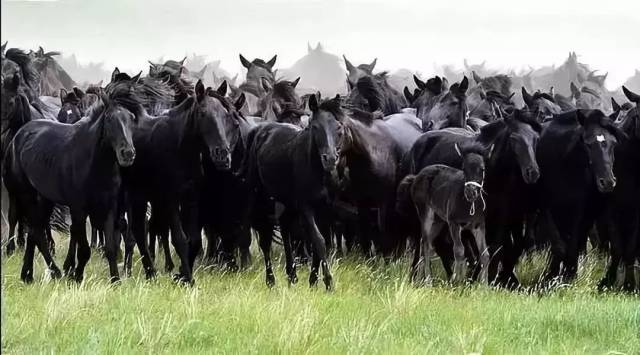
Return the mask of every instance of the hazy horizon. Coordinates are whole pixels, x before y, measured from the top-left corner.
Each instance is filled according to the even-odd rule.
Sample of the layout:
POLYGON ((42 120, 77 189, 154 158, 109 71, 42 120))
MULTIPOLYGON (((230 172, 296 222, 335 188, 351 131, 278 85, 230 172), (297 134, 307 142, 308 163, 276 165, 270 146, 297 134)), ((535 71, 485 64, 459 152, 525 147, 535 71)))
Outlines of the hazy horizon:
POLYGON ((606 2, 587 0, 523 2, 515 6, 505 1, 480 2, 462 1, 432 4, 422 1, 341 0, 313 1, 278 0, 226 0, 202 3, 190 0, 177 3, 168 0, 148 1, 48 0, 42 1, 2 0, 1 22, 2 41, 9 41, 9 47, 34 48, 41 45, 47 50, 60 50, 66 55, 75 54, 80 62, 104 62, 107 71, 117 65, 129 69, 147 69, 147 61, 160 57, 178 59, 191 54, 207 55, 208 60, 221 60, 221 67, 233 73, 242 72, 237 53, 251 59, 258 57, 267 59, 278 53, 277 68, 287 68, 307 52, 307 41, 314 47, 319 41, 327 51, 339 55, 345 54, 354 63, 369 62, 377 56, 379 70, 412 69, 428 75, 434 72, 434 64, 449 64, 461 69, 465 58, 471 63, 486 61, 490 68, 504 70, 562 64, 571 50, 579 54, 579 60, 602 72, 609 72, 607 86, 611 89, 618 87, 640 67, 640 5, 638 1, 624 0, 606 2))

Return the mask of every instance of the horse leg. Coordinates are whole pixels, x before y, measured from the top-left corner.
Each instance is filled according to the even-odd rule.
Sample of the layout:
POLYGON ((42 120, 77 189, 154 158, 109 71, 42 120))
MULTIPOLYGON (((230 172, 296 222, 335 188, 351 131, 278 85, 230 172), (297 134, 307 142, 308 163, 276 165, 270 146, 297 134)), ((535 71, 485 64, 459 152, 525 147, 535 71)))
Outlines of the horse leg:
POLYGON ((629 216, 629 220, 627 220, 622 229, 622 235, 626 236, 627 240, 623 256, 624 277, 623 288, 626 291, 632 292, 636 289, 637 285, 635 278, 635 262, 637 257, 638 237, 633 235, 640 233, 638 230, 640 227, 640 214, 636 213, 636 216, 629 216))
POLYGON ((77 261, 77 265, 74 271, 74 280, 79 283, 83 282, 84 269, 90 258, 91 250, 86 235, 86 221, 87 217, 85 212, 71 211, 72 220, 71 229, 71 233, 76 243, 77 261))
POLYGON ((598 288, 601 291, 612 288, 615 284, 617 279, 617 274, 625 247, 622 242, 622 236, 617 228, 619 219, 611 214, 610 216, 607 210, 608 218, 599 220, 598 225, 599 232, 603 232, 606 228, 606 232, 601 234, 608 235, 610 243, 610 258, 605 275, 599 283, 598 288))
POLYGON ((362 207, 358 207, 358 222, 360 233, 360 237, 359 239, 361 248, 365 258, 369 259, 373 257, 373 254, 371 248, 371 237, 372 233, 371 222, 369 218, 369 209, 362 207))
POLYGON ((490 258, 485 235, 486 232, 484 223, 475 228, 474 228, 472 232, 474 237, 479 254, 480 263, 481 271, 479 277, 480 282, 485 285, 488 284, 488 272, 489 260, 490 258))
POLYGON ((453 242, 454 266, 453 274, 451 282, 456 283, 460 281, 463 281, 466 276, 466 260, 464 250, 464 246, 462 242, 462 238, 461 233, 462 230, 460 226, 454 223, 450 223, 449 228, 450 234, 453 242))
POLYGON ((259 237, 259 244, 263 254, 265 265, 266 281, 267 287, 273 287, 275 284, 275 277, 273 272, 271 258, 270 256, 272 240, 272 228, 267 221, 268 217, 264 216, 265 217, 260 216, 256 227, 259 237))
POLYGON ((189 254, 189 242, 185 233, 182 227, 182 223, 178 206, 173 204, 168 210, 172 243, 177 254, 180 260, 179 274, 173 275, 175 280, 188 284, 194 284, 189 254))
POLYGON ((91 226, 91 237, 90 246, 92 249, 96 249, 97 247, 97 241, 98 237, 97 236, 98 232, 97 228, 92 225, 91 226))
MULTIPOLYGON (((145 200, 138 196, 130 196, 130 203, 131 205, 130 210, 131 220, 130 222, 133 234, 140 253, 146 279, 153 279, 156 275, 156 271, 148 251, 147 244, 147 238, 145 228, 145 224, 147 204, 145 200)), ((128 252, 130 252, 129 258, 132 258, 132 247, 128 252)), ((124 259, 128 259, 126 255, 124 259)))
POLYGON ((308 207, 302 209, 302 223, 312 248, 313 260, 309 280, 310 286, 314 286, 317 282, 319 265, 323 267, 323 280, 327 290, 331 290, 333 286, 333 282, 332 277, 326 256, 326 248, 323 237, 320 232, 315 222, 314 211, 308 207))
POLYGON ((34 227, 36 229, 35 236, 35 245, 42 255, 51 273, 51 277, 54 279, 60 278, 62 274, 60 270, 57 266, 50 252, 50 246, 47 238, 46 231, 49 225, 49 221, 53 210, 53 204, 41 198, 40 197, 37 206, 37 222, 34 227))
POLYGON ((205 264, 210 265, 214 263, 216 251, 216 245, 214 233, 213 228, 210 223, 205 223, 203 227, 205 236, 206 240, 207 238, 207 243, 206 247, 204 260, 205 264))
MULTIPOLYGON (((196 259, 202 250, 202 240, 199 219, 197 198, 193 197, 194 198, 188 198, 180 204, 180 209, 181 225, 188 245, 187 252, 190 270, 194 269, 196 259)), ((193 192, 191 189, 188 195, 192 196, 193 192)))
MULTIPOLYGON (((9 207, 8 214, 9 230, 8 237, 8 243, 6 249, 6 253, 8 257, 13 254, 15 250, 16 246, 16 240, 19 236, 14 235, 19 218, 18 213, 18 209, 14 198, 10 197, 9 207)), ((20 235, 20 228, 23 228, 24 223, 21 223, 19 227, 18 232, 20 235)))
POLYGON ((237 234, 238 242, 238 246, 240 253, 240 265, 242 269, 249 267, 251 263, 251 256, 250 249, 251 241, 252 237, 250 228, 242 225, 236 227, 238 231, 238 236, 237 234))
POLYGON ((415 247, 420 249, 422 249, 423 259, 423 281, 425 285, 430 285, 432 281, 431 258, 434 250, 433 246, 433 242, 440 232, 444 224, 443 222, 439 221, 435 215, 435 211, 431 208, 428 207, 420 213, 421 217, 422 230, 421 245, 415 247))
POLYGON ((111 282, 114 283, 120 280, 117 262, 117 255, 120 244, 120 230, 119 226, 115 221, 117 209, 114 205, 111 210, 107 214, 102 230, 104 231, 106 242, 104 247, 105 255, 109 264, 110 278, 111 282))
POLYGON ((169 273, 173 270, 175 266, 172 260, 170 247, 169 242, 169 230, 164 227, 160 235, 160 241, 163 250, 165 262, 165 272, 169 273))
POLYGON ((292 250, 291 239, 291 226, 295 220, 295 216, 292 212, 290 208, 286 208, 282 215, 280 217, 280 221, 282 240, 285 253, 285 269, 288 277, 289 285, 292 285, 297 283, 296 265, 295 264, 292 250))
POLYGON ((50 252, 52 256, 55 256, 55 241, 53 238, 51 228, 50 226, 47 226, 45 230, 46 234, 48 247, 50 252))

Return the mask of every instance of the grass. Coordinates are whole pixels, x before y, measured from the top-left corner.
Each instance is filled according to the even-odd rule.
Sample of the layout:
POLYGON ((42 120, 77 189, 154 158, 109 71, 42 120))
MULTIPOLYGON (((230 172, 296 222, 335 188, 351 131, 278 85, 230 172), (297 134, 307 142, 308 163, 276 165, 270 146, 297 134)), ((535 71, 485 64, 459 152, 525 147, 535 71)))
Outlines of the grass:
MULTIPOLYGON (((598 293, 595 286, 605 262, 592 254, 581 260, 579 278, 573 285, 561 287, 546 293, 504 291, 481 286, 453 287, 442 283, 430 288, 416 288, 407 282, 407 260, 386 266, 378 263, 366 263, 356 258, 341 259, 333 263, 336 291, 327 294, 322 287, 310 290, 306 281, 308 271, 299 270, 300 283, 288 288, 281 261, 277 262, 277 286, 270 290, 265 285, 261 258, 256 256, 252 268, 240 273, 226 273, 219 270, 197 269, 195 288, 177 287, 165 273, 153 281, 145 281, 138 262, 135 266, 136 275, 117 286, 108 284, 106 262, 94 254, 81 286, 66 280, 49 281, 43 272, 43 261, 38 256, 34 285, 24 285, 19 278, 21 257, 2 258, 2 352, 12 354, 35 353, 164 353, 172 354, 207 353, 369 354, 438 353, 615 353, 640 354, 640 298, 618 293, 598 293)), ((525 259, 518 270, 524 283, 533 284, 543 268, 543 256, 535 255, 525 259)), ((59 243, 57 260, 61 265, 64 247, 59 243)))

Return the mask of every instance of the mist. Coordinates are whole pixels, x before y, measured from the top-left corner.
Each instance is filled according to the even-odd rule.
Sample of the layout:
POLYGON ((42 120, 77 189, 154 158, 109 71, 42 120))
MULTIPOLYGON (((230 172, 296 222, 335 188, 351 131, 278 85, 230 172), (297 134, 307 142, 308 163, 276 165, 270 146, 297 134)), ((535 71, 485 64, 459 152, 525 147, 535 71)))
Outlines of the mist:
POLYGON ((277 68, 287 68, 307 52, 307 44, 321 42, 326 51, 340 55, 346 54, 353 63, 368 62, 378 57, 378 70, 393 70, 407 68, 429 75, 435 71, 436 65, 450 64, 460 69, 465 58, 472 64, 487 60, 487 67, 498 70, 523 69, 563 63, 570 51, 578 52, 580 61, 602 72, 609 72, 607 87, 614 90, 640 67, 640 41, 637 36, 640 25, 640 3, 634 0, 606 1, 585 0, 558 1, 544 0, 524 2, 484 1, 433 2, 401 0, 388 1, 342 0, 312 1, 278 0, 222 0, 209 2, 185 1, 76 0, 42 1, 4 0, 2 4, 1 21, 2 41, 9 41, 9 47, 34 48, 41 45, 47 50, 60 50, 65 55, 75 54, 80 63, 101 62, 109 72, 116 65, 127 70, 147 70, 147 60, 156 60, 160 57, 178 59, 194 53, 207 56, 209 60, 221 60, 221 67, 232 73, 243 72, 237 56, 268 58, 278 54, 277 68))

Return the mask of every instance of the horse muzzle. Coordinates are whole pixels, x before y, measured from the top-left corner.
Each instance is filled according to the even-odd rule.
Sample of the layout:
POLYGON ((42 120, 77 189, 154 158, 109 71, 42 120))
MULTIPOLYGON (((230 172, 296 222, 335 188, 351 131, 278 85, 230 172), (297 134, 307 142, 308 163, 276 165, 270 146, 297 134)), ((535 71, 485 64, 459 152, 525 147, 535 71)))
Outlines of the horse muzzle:
POLYGON ((222 147, 216 147, 210 151, 211 159, 215 166, 219 170, 229 170, 231 167, 231 157, 229 149, 222 147))
POLYGON ((117 153, 117 158, 120 166, 127 167, 133 165, 134 161, 135 161, 136 153, 135 149, 131 148, 120 148, 117 153))
POLYGON ((617 179, 613 176, 609 178, 598 178, 597 181, 597 186, 598 190, 602 193, 608 193, 613 191, 617 183, 617 179))
POLYGON ((466 185, 464 188, 464 195, 465 199, 469 202, 473 202, 477 200, 480 196, 481 192, 480 188, 470 185, 466 185))
POLYGON ((540 176, 540 172, 538 167, 536 166, 530 166, 522 170, 522 175, 524 180, 526 184, 533 184, 537 182, 540 176))

